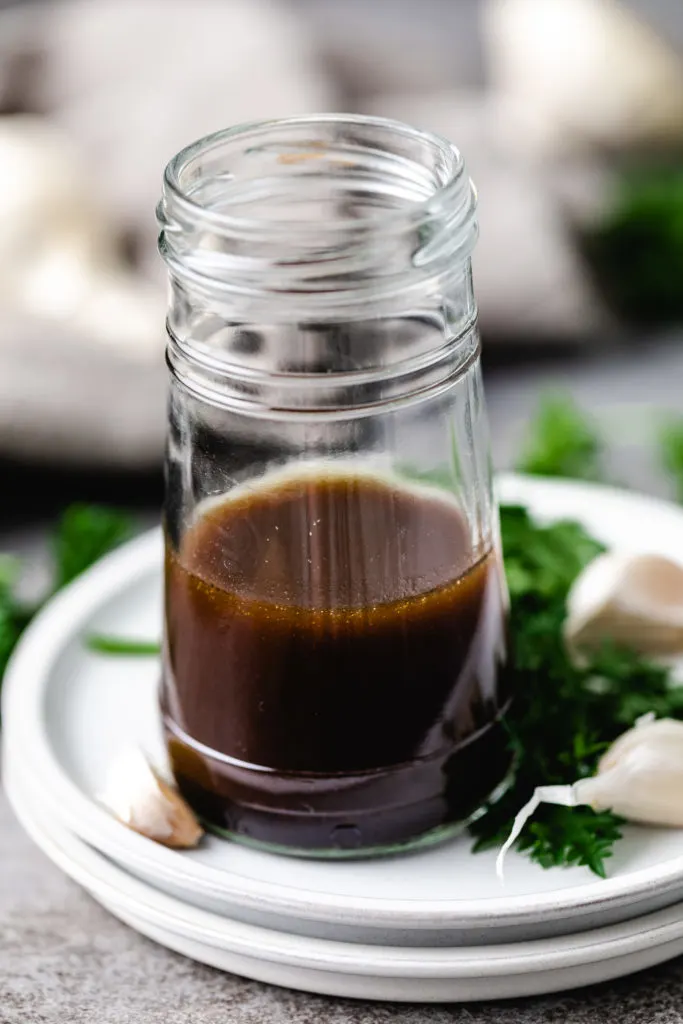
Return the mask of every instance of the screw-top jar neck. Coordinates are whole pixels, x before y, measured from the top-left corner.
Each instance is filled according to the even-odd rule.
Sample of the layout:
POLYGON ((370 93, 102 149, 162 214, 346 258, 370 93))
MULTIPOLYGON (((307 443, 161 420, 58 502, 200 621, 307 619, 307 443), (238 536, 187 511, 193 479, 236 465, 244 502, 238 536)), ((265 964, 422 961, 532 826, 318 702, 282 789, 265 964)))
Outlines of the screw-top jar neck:
POLYGON ((362 306, 362 315, 383 315, 399 299, 409 305, 432 282, 465 270, 476 237, 475 196, 459 152, 446 140, 385 119, 338 115, 326 115, 257 123, 229 129, 196 142, 177 155, 167 166, 158 217, 161 226, 160 247, 173 281, 184 293, 228 306, 238 318, 267 317, 270 322, 348 315, 349 307, 362 306))
POLYGON ((476 233, 474 192, 458 152, 447 142, 395 122, 359 117, 323 116, 249 125, 219 133, 189 147, 168 164, 159 211, 161 251, 169 267, 171 282, 168 322, 168 363, 178 382, 206 402, 273 419, 273 415, 366 416, 371 409, 422 400, 452 385, 475 357, 478 349, 469 257, 476 233))

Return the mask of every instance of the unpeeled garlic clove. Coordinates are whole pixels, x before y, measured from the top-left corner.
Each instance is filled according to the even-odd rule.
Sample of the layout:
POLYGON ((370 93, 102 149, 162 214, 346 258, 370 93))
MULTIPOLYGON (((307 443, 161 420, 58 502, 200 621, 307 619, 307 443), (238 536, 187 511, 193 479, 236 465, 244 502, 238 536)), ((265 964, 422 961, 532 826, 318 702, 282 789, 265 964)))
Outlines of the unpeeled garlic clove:
POLYGON ((149 763, 143 753, 134 748, 120 755, 110 767, 104 791, 100 796, 100 802, 113 812, 116 817, 134 831, 166 846, 178 849, 195 847, 204 833, 190 808, 174 788, 165 781, 149 763))
POLYGON ((594 559, 577 578, 568 595, 565 637, 569 646, 576 649, 598 648, 607 641, 612 641, 644 654, 665 655, 683 651, 683 567, 670 559, 658 555, 609 552, 594 559))
POLYGON ((516 816, 511 832, 497 857, 496 872, 502 881, 505 856, 520 835, 526 823, 541 803, 569 806, 587 805, 598 811, 609 810, 631 822, 666 827, 683 827, 683 722, 670 719, 656 720, 648 714, 614 742, 600 760, 595 776, 579 780, 571 785, 540 786, 536 789, 532 797, 516 816))
POLYGON ((610 810, 632 822, 670 827, 683 827, 683 722, 670 719, 644 720, 617 739, 600 760, 596 776, 577 782, 573 787, 577 803, 586 804, 597 810, 610 810))

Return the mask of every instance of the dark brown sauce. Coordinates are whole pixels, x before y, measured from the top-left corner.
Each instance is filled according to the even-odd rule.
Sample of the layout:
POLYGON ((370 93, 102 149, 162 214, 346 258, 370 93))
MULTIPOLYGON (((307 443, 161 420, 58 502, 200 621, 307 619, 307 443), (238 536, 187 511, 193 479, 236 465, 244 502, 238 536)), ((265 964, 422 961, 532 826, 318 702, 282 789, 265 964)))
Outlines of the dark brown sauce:
POLYGON ((497 559, 490 551, 475 560, 464 519, 452 501, 364 476, 295 477, 212 506, 186 533, 178 553, 167 544, 166 573, 167 656, 162 704, 169 748, 179 787, 208 822, 267 843, 306 849, 360 848, 404 842, 423 832, 470 815, 506 773, 507 753, 498 715, 504 702, 498 675, 504 644, 504 616, 497 559))

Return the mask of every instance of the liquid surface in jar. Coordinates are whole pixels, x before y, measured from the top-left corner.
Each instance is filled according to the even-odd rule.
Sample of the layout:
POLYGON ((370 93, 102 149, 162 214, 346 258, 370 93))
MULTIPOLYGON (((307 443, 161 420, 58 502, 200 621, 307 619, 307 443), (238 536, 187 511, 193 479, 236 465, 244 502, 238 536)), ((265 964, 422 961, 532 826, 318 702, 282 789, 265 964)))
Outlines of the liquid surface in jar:
POLYGON ((395 843, 473 809, 499 781, 505 769, 505 741, 494 726, 503 702, 498 674, 504 646, 504 615, 496 554, 473 554, 466 522, 454 501, 433 492, 362 476, 319 475, 289 479, 214 503, 185 534, 178 552, 166 545, 167 656, 162 701, 172 762, 181 790, 208 821, 272 843, 311 846, 335 845, 334 828, 352 828, 351 844, 395 843))

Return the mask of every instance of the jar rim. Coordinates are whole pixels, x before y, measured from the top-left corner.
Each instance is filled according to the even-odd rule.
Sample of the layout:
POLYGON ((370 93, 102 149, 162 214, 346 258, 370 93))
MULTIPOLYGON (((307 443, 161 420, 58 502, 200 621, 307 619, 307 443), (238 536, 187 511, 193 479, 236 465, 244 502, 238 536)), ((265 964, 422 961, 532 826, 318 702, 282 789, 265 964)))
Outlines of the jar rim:
MULTIPOLYGON (((416 128, 397 120, 360 114, 324 113, 246 122, 209 134, 185 146, 167 164, 164 173, 164 200, 171 200, 179 213, 185 213, 194 223, 246 236, 289 234, 292 229, 292 222, 240 216, 215 209, 197 201, 182 183, 183 176, 196 160, 233 141, 265 138, 270 132, 290 128, 341 127, 375 129, 404 142, 421 143, 430 149, 440 164, 438 181, 434 171, 431 187, 423 198, 406 201, 399 206, 358 216, 328 220, 325 225, 332 231, 399 228, 409 222, 420 222, 442 216, 445 211, 456 212, 463 226, 472 218, 476 199, 474 187, 466 172, 464 160, 458 148, 443 136, 416 128)), ((297 222, 297 233, 306 232, 307 223, 297 222)), ((414 169, 428 169, 411 159, 414 169)), ((311 224, 310 229, 316 231, 318 225, 311 224)), ((160 221, 165 220, 160 210, 160 221)))

